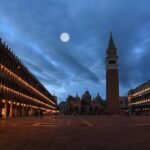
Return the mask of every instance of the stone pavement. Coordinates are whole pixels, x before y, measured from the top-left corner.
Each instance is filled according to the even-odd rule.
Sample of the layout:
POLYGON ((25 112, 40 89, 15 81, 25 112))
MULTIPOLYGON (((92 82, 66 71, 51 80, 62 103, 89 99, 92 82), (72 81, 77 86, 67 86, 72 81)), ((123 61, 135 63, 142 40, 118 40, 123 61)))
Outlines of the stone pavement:
POLYGON ((0 150, 101 150, 131 150, 129 149, 136 150, 150 150, 150 116, 136 116, 132 117, 118 116, 54 116, 52 117, 44 117, 43 119, 37 118, 18 118, 12 119, 0 120, 0 150))

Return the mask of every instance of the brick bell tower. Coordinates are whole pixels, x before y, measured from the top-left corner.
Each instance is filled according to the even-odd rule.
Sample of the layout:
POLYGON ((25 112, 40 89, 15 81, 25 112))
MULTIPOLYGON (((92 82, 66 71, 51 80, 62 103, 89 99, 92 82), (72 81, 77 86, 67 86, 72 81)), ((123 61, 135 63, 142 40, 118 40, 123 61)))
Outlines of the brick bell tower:
POLYGON ((111 31, 110 33, 110 37, 107 50, 106 51, 106 106, 108 114, 116 114, 120 113, 120 109, 119 92, 119 86, 118 69, 118 60, 117 49, 114 42, 111 31))

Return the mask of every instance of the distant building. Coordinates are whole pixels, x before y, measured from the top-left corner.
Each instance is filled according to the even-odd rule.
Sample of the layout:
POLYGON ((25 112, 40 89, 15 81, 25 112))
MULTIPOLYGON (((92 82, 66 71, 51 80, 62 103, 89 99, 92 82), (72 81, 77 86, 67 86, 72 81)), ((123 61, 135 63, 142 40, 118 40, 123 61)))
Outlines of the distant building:
POLYGON ((80 96, 79 98, 77 94, 76 97, 74 97, 70 95, 69 94, 66 100, 66 113, 69 114, 80 114, 81 109, 81 105, 80 96))
POLYGON ((59 103, 61 104, 58 105, 58 108, 60 112, 61 113, 65 114, 66 112, 66 103, 67 102, 63 101, 59 103))
POLYGON ((113 114, 120 113, 120 109, 119 94, 119 85, 118 68, 118 60, 117 49, 114 42, 112 35, 112 33, 110 33, 110 38, 107 50, 106 51, 106 106, 108 114, 113 114))
POLYGON ((127 113, 128 109, 128 97, 126 96, 121 96, 119 97, 120 101, 120 107, 121 111, 126 111, 127 113))
POLYGON ((99 94, 94 98, 92 99, 91 95, 87 89, 83 94, 81 99, 77 94, 75 97, 74 97, 70 95, 68 95, 68 98, 66 100, 66 110, 67 114, 83 115, 94 114, 102 114, 103 111, 104 113, 104 108, 102 104, 102 99, 99 94))
POLYGON ((131 111, 134 112, 140 113, 141 112, 150 112, 150 80, 146 82, 141 85, 140 85, 134 89, 130 90, 128 93, 128 101, 131 111))
POLYGON ((73 104, 73 109, 75 114, 80 114, 81 110, 81 100, 79 96, 77 94, 75 97, 75 100, 73 104))
POLYGON ((99 94, 99 92, 96 97, 92 99, 94 100, 91 101, 91 108, 92 112, 90 113, 95 114, 100 114, 104 113, 104 107, 102 103, 103 103, 102 100, 102 99, 99 94))
POLYGON ((88 90, 86 90, 82 96, 81 105, 81 114, 90 114, 91 110, 90 111, 91 103, 91 96, 88 90))

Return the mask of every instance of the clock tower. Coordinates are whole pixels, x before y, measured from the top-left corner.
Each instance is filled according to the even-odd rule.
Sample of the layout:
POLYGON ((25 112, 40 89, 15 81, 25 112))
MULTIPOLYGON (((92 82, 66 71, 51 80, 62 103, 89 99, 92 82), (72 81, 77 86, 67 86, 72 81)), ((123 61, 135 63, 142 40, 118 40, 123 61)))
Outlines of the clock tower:
POLYGON ((119 85, 118 68, 118 58, 117 49, 114 42, 112 35, 112 33, 110 33, 110 37, 107 50, 106 51, 106 106, 108 114, 116 114, 120 113, 120 109, 119 92, 119 85))

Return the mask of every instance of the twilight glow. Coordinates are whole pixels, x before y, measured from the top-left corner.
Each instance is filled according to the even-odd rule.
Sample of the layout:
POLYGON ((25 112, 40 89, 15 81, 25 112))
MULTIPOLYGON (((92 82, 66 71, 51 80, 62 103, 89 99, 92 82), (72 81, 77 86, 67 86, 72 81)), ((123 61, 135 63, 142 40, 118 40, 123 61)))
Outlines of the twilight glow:
POLYGON ((134 88, 138 85, 150 79, 150 33, 150 10, 149 12, 150 1, 146 1, 138 0, 134 1, 128 0, 115 0, 110 2, 110 0, 68 0, 64 1, 60 0, 55 0, 35 1, 37 0, 23 1, 18 0, 8 1, 0 0, 0 36, 23 62, 29 69, 50 92, 58 96, 58 101, 65 100, 68 94, 76 95, 77 92, 80 95, 88 88, 91 94, 95 96, 99 90, 101 96, 105 99, 105 52, 108 45, 109 33, 110 29, 112 31, 116 46, 118 48, 119 58, 120 95, 126 95, 129 89, 134 88), (60 39, 60 35, 65 32, 69 34, 64 36, 60 39))

